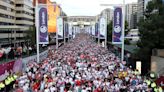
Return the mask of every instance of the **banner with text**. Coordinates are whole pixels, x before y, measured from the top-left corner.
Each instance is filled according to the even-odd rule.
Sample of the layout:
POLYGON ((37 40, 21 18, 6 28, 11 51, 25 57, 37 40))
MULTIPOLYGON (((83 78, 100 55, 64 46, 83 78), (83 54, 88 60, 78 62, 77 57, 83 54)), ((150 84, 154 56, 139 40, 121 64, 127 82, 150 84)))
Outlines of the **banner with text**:
POLYGON ((43 5, 38 5, 38 15, 39 13, 38 18, 39 18, 38 22, 38 26, 39 28, 38 29, 39 33, 38 31, 39 35, 39 39, 38 37, 39 41, 39 44, 48 44, 49 43, 48 30, 48 25, 47 20, 48 22, 47 10, 47 6, 43 5))
POLYGON ((113 25, 113 29, 112 42, 114 44, 122 44, 122 16, 123 18, 122 12, 122 8, 120 7, 116 7, 114 10, 114 14, 113 25))
POLYGON ((59 17, 57 19, 57 29, 58 39, 63 39, 63 18, 59 17))
POLYGON ((106 35, 106 30, 107 32, 106 28, 107 30, 106 26, 107 27, 106 19, 103 17, 101 17, 100 20, 100 39, 105 39, 106 35))

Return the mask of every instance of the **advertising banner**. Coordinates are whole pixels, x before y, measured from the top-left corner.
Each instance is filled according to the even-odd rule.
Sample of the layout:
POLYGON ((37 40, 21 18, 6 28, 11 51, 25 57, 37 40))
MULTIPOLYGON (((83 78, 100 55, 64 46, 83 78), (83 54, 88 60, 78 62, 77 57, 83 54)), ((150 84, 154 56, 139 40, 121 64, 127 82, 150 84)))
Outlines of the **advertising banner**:
POLYGON ((13 72, 17 74, 17 73, 21 73, 22 71, 22 59, 19 59, 15 61, 13 68, 13 72))
POLYGON ((95 25, 92 25, 92 35, 95 36, 95 25))
POLYGON ((11 61, 6 63, 0 64, 1 69, 0 67, 0 81, 2 81, 6 79, 9 75, 10 72, 13 71, 13 68, 15 61, 11 61))
POLYGON ((107 25, 106 20, 103 16, 101 19, 100 17, 100 39, 105 39, 106 35, 106 31, 108 31, 106 29, 107 25))
POLYGON ((98 23, 96 23, 95 26, 95 36, 98 37, 98 23))
POLYGON ((113 29, 112 42, 114 44, 122 44, 122 8, 120 7, 116 7, 114 10, 114 14, 113 25, 113 29))
POLYGON ((68 23, 65 23, 65 38, 68 38, 69 36, 69 28, 68 23))
POLYGON ((48 44, 49 43, 48 30, 48 21, 47 23, 48 19, 47 12, 47 7, 44 5, 38 5, 38 15, 39 13, 38 18, 39 16, 38 20, 39 18, 38 23, 38 28, 39 26, 38 30, 39 32, 38 31, 39 35, 39 44, 48 44))
POLYGON ((63 19, 60 17, 58 17, 57 20, 57 29, 58 39, 63 39, 63 19))
POLYGON ((73 25, 69 24, 69 35, 71 38, 72 34, 72 26, 73 25))

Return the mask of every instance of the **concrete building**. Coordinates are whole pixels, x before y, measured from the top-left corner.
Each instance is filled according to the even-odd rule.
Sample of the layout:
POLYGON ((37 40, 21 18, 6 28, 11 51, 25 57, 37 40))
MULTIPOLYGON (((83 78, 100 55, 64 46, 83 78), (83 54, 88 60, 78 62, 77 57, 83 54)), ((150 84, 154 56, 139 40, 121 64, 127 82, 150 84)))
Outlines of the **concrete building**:
POLYGON ((100 16, 105 16, 103 17, 107 16, 107 23, 111 23, 109 22, 113 20, 113 10, 109 8, 106 8, 108 9, 104 9, 101 13, 100 16))
POLYGON ((139 22, 140 18, 143 17, 144 9, 144 0, 138 0, 138 9, 137 18, 137 22, 139 22))
POLYGON ((33 5, 31 0, 0 0, 0 45, 11 44, 21 42, 23 42, 23 39, 25 35, 24 32, 28 30, 29 28, 30 27, 34 25, 34 10, 33 5))
POLYGON ((138 7, 137 3, 133 3, 131 4, 127 4, 125 10, 126 8, 125 13, 125 19, 128 23, 128 27, 129 29, 133 29, 137 27, 137 11, 138 7))
POLYGON ((164 75, 164 65, 163 67, 164 63, 164 49, 154 49, 152 50, 151 63, 151 71, 158 73, 160 75, 164 75))
POLYGON ((149 1, 152 1, 150 0, 138 0, 138 11, 137 18, 137 22, 139 22, 139 20, 142 16, 143 18, 144 12, 147 6, 149 1))

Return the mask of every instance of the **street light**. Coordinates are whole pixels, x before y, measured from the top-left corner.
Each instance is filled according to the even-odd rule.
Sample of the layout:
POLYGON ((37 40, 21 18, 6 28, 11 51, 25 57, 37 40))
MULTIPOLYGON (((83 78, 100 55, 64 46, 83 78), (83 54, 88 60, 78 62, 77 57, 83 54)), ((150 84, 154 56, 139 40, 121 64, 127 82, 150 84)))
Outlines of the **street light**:
POLYGON ((122 11, 123 15, 122 20, 122 26, 123 24, 122 29, 122 44, 121 57, 121 61, 125 60, 124 59, 124 41, 125 27, 125 0, 123 0, 123 4, 100 4, 100 6, 121 6, 122 8, 123 13, 122 11))

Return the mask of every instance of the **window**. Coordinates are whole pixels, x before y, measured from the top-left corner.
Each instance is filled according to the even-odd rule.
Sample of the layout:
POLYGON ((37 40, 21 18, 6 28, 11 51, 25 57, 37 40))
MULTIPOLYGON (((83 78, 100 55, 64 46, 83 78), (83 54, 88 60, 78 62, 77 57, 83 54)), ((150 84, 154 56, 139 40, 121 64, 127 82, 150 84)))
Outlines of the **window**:
POLYGON ((23 4, 16 4, 16 7, 23 7, 23 4))
POLYGON ((20 17, 19 19, 17 16, 16 20, 25 20, 33 22, 33 19, 24 18, 20 17))
POLYGON ((1 14, 0 12, 0 17, 12 19, 16 18, 13 16, 8 15, 4 14, 1 14))
POLYGON ((0 9, 7 10, 7 7, 0 5, 0 9))
POLYGON ((15 25, 13 23, 1 22, 0 21, 0 25, 15 25))

